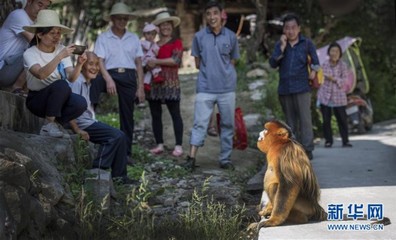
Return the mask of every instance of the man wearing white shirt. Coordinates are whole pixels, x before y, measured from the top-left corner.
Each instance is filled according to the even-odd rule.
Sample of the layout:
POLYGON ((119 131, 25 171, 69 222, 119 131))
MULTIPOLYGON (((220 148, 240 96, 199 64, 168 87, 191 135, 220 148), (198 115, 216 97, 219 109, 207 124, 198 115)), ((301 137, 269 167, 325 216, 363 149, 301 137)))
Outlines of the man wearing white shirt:
POLYGON ((132 15, 127 5, 120 2, 113 5, 110 13, 110 17, 112 24, 110 29, 99 36, 96 41, 94 52, 98 55, 101 75, 94 81, 91 90, 91 100, 95 107, 99 102, 99 97, 101 92, 106 92, 112 95, 117 94, 119 104, 120 126, 121 130, 127 135, 127 149, 130 163, 130 160, 134 125, 133 114, 136 95, 140 102, 144 101, 143 76, 142 62, 141 58, 143 54, 139 39, 136 34, 127 31, 126 26, 132 15))
POLYGON ((32 25, 37 16, 38 12, 43 9, 45 9, 50 5, 51 1, 47 0, 28 0, 24 9, 16 9, 9 14, 0 30, 0 87, 11 87, 11 91, 17 93, 21 93, 26 81, 26 74, 23 65, 23 52, 29 47, 29 43, 35 34, 23 30, 23 26, 32 25))

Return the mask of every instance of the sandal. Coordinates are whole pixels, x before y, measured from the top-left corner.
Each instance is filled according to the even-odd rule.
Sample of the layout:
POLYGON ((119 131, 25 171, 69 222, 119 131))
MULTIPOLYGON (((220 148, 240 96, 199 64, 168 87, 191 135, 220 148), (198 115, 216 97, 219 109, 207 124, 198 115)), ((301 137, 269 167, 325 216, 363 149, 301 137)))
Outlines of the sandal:
POLYGON ((11 93, 19 96, 24 97, 26 98, 28 94, 21 88, 18 88, 14 89, 11 93))
POLYGON ((209 127, 207 131, 207 133, 209 136, 213 136, 214 137, 218 136, 218 133, 216 128, 214 127, 209 127))
POLYGON ((159 146, 156 147, 150 150, 151 153, 157 155, 162 154, 164 151, 163 147, 159 146))
POLYGON ((178 157, 182 156, 183 152, 182 148, 180 147, 182 146, 176 146, 173 151, 172 154, 173 156, 178 157))

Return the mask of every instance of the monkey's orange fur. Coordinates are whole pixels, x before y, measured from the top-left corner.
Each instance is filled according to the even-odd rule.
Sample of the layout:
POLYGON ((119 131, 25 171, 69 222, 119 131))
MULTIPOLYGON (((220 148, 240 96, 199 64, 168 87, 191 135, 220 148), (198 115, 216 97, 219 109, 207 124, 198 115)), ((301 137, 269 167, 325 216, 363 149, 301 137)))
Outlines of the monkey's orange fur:
POLYGON ((269 198, 269 203, 259 211, 260 215, 270 219, 259 223, 259 227, 268 227, 281 225, 286 221, 299 224, 311 221, 321 221, 327 219, 327 214, 318 202, 320 197, 320 189, 314 172, 310 162, 303 148, 298 143, 291 139, 292 133, 287 125, 279 121, 270 121, 264 125, 265 130, 261 132, 257 144, 258 148, 266 154, 267 164, 267 168, 264 179, 264 189, 269 198))

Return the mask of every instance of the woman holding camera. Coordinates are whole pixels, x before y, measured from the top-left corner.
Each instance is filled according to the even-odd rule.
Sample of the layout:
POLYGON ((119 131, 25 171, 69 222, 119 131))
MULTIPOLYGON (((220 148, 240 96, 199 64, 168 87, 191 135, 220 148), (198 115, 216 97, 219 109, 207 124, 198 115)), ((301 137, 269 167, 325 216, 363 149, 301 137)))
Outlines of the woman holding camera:
POLYGON ((78 95, 71 92, 68 81, 72 82, 76 80, 79 75, 83 64, 87 59, 85 54, 79 56, 76 67, 73 67, 70 57, 75 49, 74 44, 67 46, 63 46, 60 42, 62 34, 67 34, 72 32, 73 30, 61 24, 57 13, 52 10, 41 10, 38 14, 35 24, 23 27, 24 30, 35 34, 28 49, 24 52, 24 65, 27 72, 27 86, 29 90, 28 96, 26 100, 26 106, 32 113, 40 117, 45 118, 47 123, 41 128, 40 135, 55 137, 62 137, 63 133, 59 126, 65 124, 81 115, 85 110, 87 106, 85 99, 78 95))

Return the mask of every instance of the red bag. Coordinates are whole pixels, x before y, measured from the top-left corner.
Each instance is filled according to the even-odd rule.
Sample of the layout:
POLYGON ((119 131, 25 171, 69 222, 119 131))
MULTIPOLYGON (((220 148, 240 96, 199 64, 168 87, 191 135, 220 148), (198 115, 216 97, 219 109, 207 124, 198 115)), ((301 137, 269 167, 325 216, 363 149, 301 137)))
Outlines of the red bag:
MULTIPOLYGON (((235 108, 235 124, 234 129, 233 144, 233 148, 236 149, 242 150, 246 149, 248 145, 247 140, 247 132, 245 124, 243 118, 243 114, 240 107, 235 108)), ((221 114, 217 113, 217 127, 219 134, 221 129, 220 126, 220 115, 221 114)))

